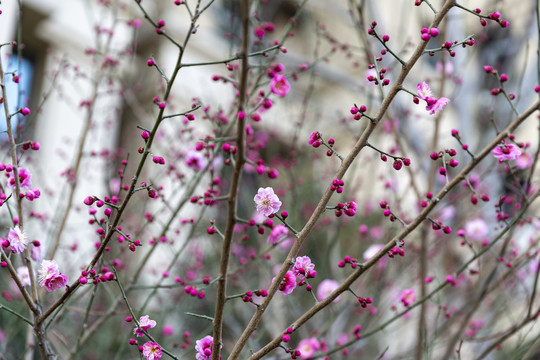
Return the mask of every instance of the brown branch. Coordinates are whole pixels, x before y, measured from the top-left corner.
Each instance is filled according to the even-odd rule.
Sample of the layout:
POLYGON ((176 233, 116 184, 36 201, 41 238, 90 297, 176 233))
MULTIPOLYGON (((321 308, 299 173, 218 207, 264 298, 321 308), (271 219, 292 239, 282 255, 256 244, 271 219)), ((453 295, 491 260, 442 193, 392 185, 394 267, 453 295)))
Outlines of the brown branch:
MULTIPOLYGON (((250 336, 255 330, 264 313, 276 292, 281 281, 290 267, 290 265, 320 217, 334 192, 329 187, 324 194, 310 218, 299 233, 296 240, 269 289, 268 294, 261 306, 257 307, 256 311, 235 345, 230 355, 229 359, 234 360, 238 358, 241 352, 250 336)), ((369 123, 352 150, 342 163, 334 178, 341 179, 347 171, 355 159, 366 144, 369 137, 385 114, 394 98, 400 90, 405 79, 411 69, 423 53, 427 43, 422 41, 417 47, 410 59, 402 67, 402 69, 395 83, 387 95, 382 102, 379 110, 374 118, 374 121, 369 123)), ((251 358, 256 359, 262 356, 279 345, 281 336, 279 336, 258 352, 252 355, 251 358)), ((430 27, 436 27, 456 1, 448 1, 436 16, 430 27)), ((312 309, 317 309, 312 313, 314 314, 331 302, 328 298, 323 301, 316 304, 312 309)), ((345 291, 356 278, 347 281, 338 288, 341 292, 345 291)), ((403 232, 409 233, 410 231, 408 226, 403 232)), ((389 250, 392 246, 387 245, 385 252, 389 250)), ((358 271, 359 276, 364 270, 358 271)), ((385 253, 380 253, 381 258, 385 253)), ((336 290, 334 298, 337 296, 336 290)))
MULTIPOLYGON (((245 116, 238 116, 237 123, 237 152, 228 197, 228 210, 226 226, 223 240, 217 286, 216 304, 213 323, 213 339, 212 360, 219 360, 222 340, 223 314, 226 301, 226 293, 228 265, 229 264, 232 241, 236 219, 239 186, 245 160, 245 116)), ((249 0, 242 0, 241 6, 242 16, 242 39, 241 60, 242 64, 240 82, 238 104, 238 114, 242 113, 246 99, 247 80, 249 67, 248 60, 249 28, 249 0)))
MULTIPOLYGON (((490 152, 500 141, 506 137, 520 125, 526 119, 536 111, 540 109, 540 100, 514 119, 494 140, 479 152, 478 156, 473 160, 451 181, 435 196, 433 201, 416 217, 417 218, 391 240, 373 257, 365 263, 360 266, 358 270, 350 275, 335 291, 322 301, 316 304, 290 325, 293 329, 301 326, 317 313, 333 301, 338 296, 349 289, 349 288, 363 273, 374 265, 377 261, 388 253, 395 245, 399 241, 404 239, 421 224, 435 207, 441 199, 443 199, 450 190, 462 182, 466 175, 470 173, 490 152)), ((250 357, 252 360, 258 359, 265 355, 279 345, 282 338, 280 334, 269 343, 250 357)))

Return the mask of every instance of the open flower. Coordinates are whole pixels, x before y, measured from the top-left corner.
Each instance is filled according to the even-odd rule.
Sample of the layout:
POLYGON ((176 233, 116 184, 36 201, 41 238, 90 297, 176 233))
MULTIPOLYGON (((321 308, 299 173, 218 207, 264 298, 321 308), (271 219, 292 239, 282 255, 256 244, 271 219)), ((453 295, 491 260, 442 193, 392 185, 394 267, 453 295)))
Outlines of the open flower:
POLYGON ((302 280, 306 278, 307 274, 308 276, 310 272, 314 270, 315 264, 312 263, 310 258, 307 256, 303 256, 301 257, 297 257, 295 261, 295 263, 292 269, 293 274, 295 275, 298 280, 302 280))
POLYGON ((281 97, 285 97, 290 89, 290 85, 285 76, 280 74, 276 74, 272 79, 270 83, 270 86, 271 92, 281 97))
POLYGON ((17 268, 17 274, 23 286, 27 286, 31 285, 31 281, 29 273, 28 268, 27 266, 21 266, 17 268))
MULTIPOLYGON (((18 170, 18 174, 20 187, 24 189, 28 189, 31 185, 31 175, 30 171, 24 168, 20 167, 16 170, 18 170)), ((10 176, 8 182, 9 186, 13 188, 16 188, 15 180, 14 171, 10 171, 10 176)))
MULTIPOLYGON (((318 286, 316 295, 318 300, 321 301, 328 297, 333 291, 339 287, 339 283, 337 281, 330 279, 324 279, 318 286)), ((334 302, 338 302, 341 296, 337 296, 333 301, 334 302)))
POLYGON ((258 193, 255 195, 254 199, 256 206, 257 213, 266 217, 277 212, 281 208, 282 203, 274 192, 270 186, 266 188, 259 188, 258 193))
POLYGON ((400 299, 404 306, 407 307, 414 303, 416 299, 416 295, 414 290, 409 288, 410 289, 404 289, 401 295, 401 297, 400 299))
POLYGON ((28 239, 26 233, 21 230, 18 225, 10 229, 7 239, 10 244, 10 250, 14 253, 21 253, 25 249, 28 244, 28 239))
POLYGON ((212 354, 213 342, 213 337, 211 336, 208 336, 196 341, 195 350, 197 351, 196 358, 198 360, 207 360, 211 359, 212 354))
POLYGON ((317 338, 315 337, 311 337, 313 338, 302 339, 298 344, 297 348, 300 352, 301 353, 300 358, 304 359, 308 359, 313 357, 316 351, 320 350, 321 348, 321 344, 317 338))
POLYGON ((450 101, 448 98, 442 97, 436 100, 432 95, 432 91, 429 86, 425 81, 421 83, 417 84, 417 94, 419 99, 425 100, 427 104, 426 109, 431 116, 437 112, 442 110, 450 101))
POLYGON ((267 239, 267 243, 270 244, 275 245, 286 238, 289 234, 289 230, 285 225, 279 224, 275 226, 274 226, 270 234, 267 239))
MULTIPOLYGON (((279 290, 284 294, 287 295, 291 293, 294 289, 296 286, 296 277, 293 272, 289 270, 285 275, 279 286, 279 290)), ((274 281, 275 278, 271 280, 274 281)))
POLYGON ((478 218, 468 221, 465 225, 465 234, 473 240, 483 240, 488 234, 489 228, 486 222, 482 218, 478 218))
POLYGON ((503 161, 516 159, 521 156, 521 152, 518 147, 513 144, 503 144, 501 145, 496 147, 492 150, 492 154, 493 154, 495 158, 497 158, 499 162, 503 162, 503 161))
POLYGON ((161 348, 158 344, 154 342, 148 341, 142 347, 142 355, 148 360, 157 360, 161 358, 162 357, 162 353, 161 348))
POLYGON ((150 319, 148 314, 144 316, 141 316, 139 320, 139 327, 134 328, 134 333, 137 337, 141 337, 145 335, 143 331, 142 330, 146 331, 151 328, 154 328, 156 325, 156 321, 150 319))
POLYGON ((68 281, 68 277, 65 275, 60 273, 58 265, 55 260, 43 260, 39 272, 39 285, 46 288, 50 292, 64 287, 68 281))

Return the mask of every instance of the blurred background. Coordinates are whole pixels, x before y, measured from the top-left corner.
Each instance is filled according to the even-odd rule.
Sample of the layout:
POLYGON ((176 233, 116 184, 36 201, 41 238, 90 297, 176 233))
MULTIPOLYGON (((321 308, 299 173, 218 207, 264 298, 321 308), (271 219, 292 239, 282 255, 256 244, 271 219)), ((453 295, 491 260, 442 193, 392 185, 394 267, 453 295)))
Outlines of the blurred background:
MULTIPOLYGON (((240 8, 238 0, 202 2, 196 28, 190 28, 196 0, 178 6, 172 1, 25 1, 1 3, 0 43, 18 42, 1 50, 3 69, 20 77, 18 84, 6 75, 10 112, 27 105, 32 115, 13 117, 18 142, 39 141, 40 150, 20 153, 20 165, 31 170, 33 185, 41 190, 41 198, 25 205, 26 232, 42 244, 35 259, 55 257, 72 281, 78 277, 102 239, 96 231, 104 210, 97 208, 95 218, 82 201, 88 196, 122 198, 122 187, 128 185, 139 163, 140 131, 152 129, 167 84, 158 70, 146 64, 152 57, 166 77, 171 76, 180 53, 173 39, 185 49, 180 70, 167 102, 166 115, 180 114, 200 105, 193 122, 180 115, 163 120, 151 152, 166 159, 163 167, 148 161, 140 178, 159 194, 154 199, 146 189, 139 192, 124 215, 121 227, 144 245, 132 253, 126 240, 116 235, 99 268, 117 268, 135 313, 158 321, 158 342, 182 357, 195 357, 193 341, 211 333, 211 321, 185 313, 213 316, 215 289, 203 281, 216 278, 221 239, 206 232, 211 220, 223 232, 227 204, 212 199, 227 194, 231 170, 221 144, 233 144, 239 60, 233 59, 240 47, 240 8), (157 33, 155 25, 160 19, 166 24, 157 33), (197 289, 193 297, 185 287, 197 289)), ((378 35, 389 34, 388 48, 406 61, 420 40, 420 28, 429 26, 434 14, 428 5, 414 6, 414 1, 371 0, 309 1, 276 0, 251 2, 251 52, 261 51, 284 39, 282 51, 251 57, 247 163, 243 176, 238 212, 240 219, 233 247, 229 295, 268 287, 292 240, 284 240, 277 246, 266 243, 272 227, 255 217, 253 198, 259 187, 273 186, 289 216, 289 223, 298 231, 305 223, 340 164, 338 159, 308 145, 309 134, 318 130, 325 140, 334 138, 336 151, 345 156, 370 120, 354 120, 348 109, 364 104, 372 117, 402 66, 388 53, 377 63, 391 83, 382 90, 367 79, 375 73, 369 68, 384 47, 366 32, 374 20, 378 35), (268 70, 281 63, 292 88, 284 99, 270 94, 268 70), (260 164, 266 167, 261 175, 254 170, 260 164), (268 98, 271 106, 260 106, 268 98), (254 218, 258 226, 247 225, 254 218)), ((369 143, 392 155, 411 158, 411 166, 397 171, 374 150, 365 148, 345 177, 344 193, 336 195, 335 203, 355 200, 359 209, 355 217, 336 218, 332 209, 325 213, 302 252, 316 264, 317 276, 312 282, 314 291, 323 279, 343 280, 352 270, 336 266, 346 254, 364 262, 403 227, 383 216, 378 203, 388 201, 393 212, 406 222, 413 220, 428 192, 436 193, 445 183, 428 154, 454 148, 461 166, 449 170, 450 179, 471 159, 450 132, 456 128, 472 153, 483 148, 516 116, 503 95, 491 96, 490 89, 500 86, 495 77, 484 72, 484 64, 508 75, 505 90, 515 95, 514 106, 520 113, 538 99, 533 87, 539 84, 537 1, 459 1, 471 10, 478 6, 486 16, 496 10, 511 23, 507 29, 491 20, 484 28, 477 17, 458 8, 452 9, 427 48, 438 49, 444 41, 462 41, 473 35, 475 46, 455 49, 455 58, 443 51, 421 57, 403 86, 415 94, 417 84, 426 81, 436 96, 452 100, 442 113, 431 115, 406 92, 399 93, 369 143)), ((405 309, 403 293, 411 288, 420 299, 424 273, 433 279, 426 289, 433 290, 497 235, 506 223, 497 219, 498 210, 516 217, 524 194, 538 188, 538 174, 530 171, 538 146, 538 117, 534 115, 515 133, 515 141, 524 144, 522 158, 510 164, 511 171, 492 157, 482 162, 468 180, 478 194, 489 194, 490 201, 473 204, 474 193, 466 185, 455 190, 437 207, 432 218, 453 228, 452 234, 421 228, 405 240, 405 257, 384 258, 355 285, 354 292, 375 302, 364 310, 350 293, 296 332, 288 346, 295 347, 301 339, 316 337, 321 344, 315 356, 353 339, 355 324, 369 332, 405 309), (459 228, 467 232, 467 240, 457 235, 459 228)), ((526 314, 538 266, 538 212, 531 211, 528 221, 514 228, 504 245, 472 263, 457 281, 426 302, 423 359, 455 358, 455 343, 461 347, 461 359, 476 359, 496 335, 502 335, 526 314), (501 250, 506 261, 496 265, 501 250)), ((117 285, 111 282, 82 288, 51 323, 50 337, 61 358, 136 358, 136 349, 128 345, 134 324, 122 321, 128 314, 117 285)), ((416 357, 420 310, 416 308, 367 339, 329 355, 330 359, 352 357, 403 359, 416 357)), ((302 286, 289 296, 278 294, 248 347, 255 352, 315 302, 302 286)), ((0 316, 0 350, 7 359, 24 358, 26 328, 4 311, 0 316)), ((227 303, 223 352, 225 357, 253 314, 254 306, 237 298, 227 303)), ((493 359, 531 358, 538 343, 538 326, 526 328, 488 356, 493 359)), ((16 308, 19 295, 6 272, 1 272, 2 301, 16 308)), ((13 221, 3 205, 0 225, 6 235, 13 221)), ((10 162, 6 135, 0 135, 5 165, 10 162)), ((289 358, 285 352, 277 349, 268 358, 289 358)), ((49 293, 43 299, 45 306, 57 298, 49 293)))

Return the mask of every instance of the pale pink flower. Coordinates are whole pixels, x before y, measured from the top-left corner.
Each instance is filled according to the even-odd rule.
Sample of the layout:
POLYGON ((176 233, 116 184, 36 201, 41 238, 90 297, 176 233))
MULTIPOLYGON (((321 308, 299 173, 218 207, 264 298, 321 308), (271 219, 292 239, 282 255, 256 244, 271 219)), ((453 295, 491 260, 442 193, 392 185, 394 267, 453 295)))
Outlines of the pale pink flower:
MULTIPOLYGON (((279 286, 279 290, 284 294, 287 295, 291 293, 293 293, 292 292, 296 286, 296 278, 293 272, 289 270, 285 275, 279 286)), ((273 282, 275 278, 273 278, 272 281, 273 282)))
POLYGON ((495 158, 497 158, 499 162, 504 162, 502 161, 517 159, 521 154, 521 152, 518 147, 513 144, 503 144, 501 145, 496 147, 492 150, 492 154, 493 154, 495 158))
POLYGON ((27 286, 31 285, 31 280, 29 274, 28 267, 26 266, 21 266, 17 268, 17 274, 23 286, 27 286))
MULTIPOLYGON (((317 291, 316 296, 319 301, 321 301, 328 297, 333 291, 339 287, 339 283, 337 281, 330 279, 324 279, 319 285, 317 291)), ((338 302, 340 298, 340 295, 333 300, 333 302, 338 302)))
POLYGON ((21 230, 18 225, 10 229, 7 239, 10 244, 10 250, 14 253, 19 253, 23 252, 28 244, 28 239, 26 233, 21 230))
POLYGON ((270 88, 272 93, 281 97, 282 97, 286 96, 290 89, 290 85, 285 76, 280 74, 276 74, 272 79, 270 83, 270 88))
POLYGON ((366 261, 370 259, 378 253, 384 246, 381 244, 373 244, 366 249, 363 254, 363 257, 366 261))
POLYGON ((162 335, 165 337, 171 336, 174 332, 174 327, 171 325, 164 325, 162 329, 162 335))
POLYGON ((28 189, 25 194, 26 199, 30 201, 32 201, 40 197, 40 190, 36 188, 32 188, 34 189, 28 189))
POLYGON ((213 342, 213 337, 211 336, 208 336, 196 341, 195 350, 197 351, 196 358, 198 360, 207 360, 211 359, 212 354, 213 342))
POLYGON ((162 353, 161 348, 158 344, 154 342, 148 341, 142 347, 142 355, 148 360, 157 360, 161 358, 162 357, 162 353))
POLYGON ((421 85, 419 82, 417 85, 417 94, 419 99, 425 100, 432 97, 432 92, 429 86, 426 82, 422 82, 421 85))
POLYGON ((298 280, 302 280, 306 278, 306 274, 307 276, 311 270, 312 272, 315 266, 314 264, 313 264, 308 256, 304 256, 300 257, 296 257, 295 263, 292 269, 293 274, 295 275, 298 280))
POLYGON ((531 166, 532 164, 532 158, 531 154, 527 153, 528 152, 523 152, 520 156, 516 158, 516 160, 515 164, 518 169, 525 169, 531 166))
POLYGON ((434 104, 426 106, 426 110, 429 111, 429 114, 432 115, 442 110, 450 101, 450 99, 444 97, 440 97, 442 98, 437 99, 434 104))
POLYGON ((303 359, 308 359, 313 357, 316 351, 320 350, 321 349, 321 345, 318 339, 314 337, 306 339, 303 339, 298 343, 297 348, 300 352, 300 357, 303 359))
POLYGON ((138 337, 142 337, 145 335, 143 331, 142 330, 146 331, 151 328, 154 328, 156 325, 156 321, 150 319, 148 314, 144 316, 141 316, 139 320, 139 327, 134 328, 134 334, 138 337))
POLYGON ((468 237, 474 240, 482 240, 488 233, 489 229, 487 224, 482 218, 478 218, 473 220, 469 221, 465 224, 465 232, 468 237))
POLYGON ((430 115, 432 115, 441 110, 451 101, 447 98, 443 97, 436 99, 432 96, 432 91, 429 86, 425 81, 421 83, 417 84, 417 94, 419 99, 425 100, 427 104, 426 109, 430 115))
MULTIPOLYGON (((19 166, 18 171, 18 172, 20 187, 24 189, 28 189, 31 185, 31 175, 30 171, 24 168, 20 167, 19 166)), ((8 185, 13 188, 16 188, 14 173, 14 171, 10 171, 10 176, 8 181, 8 185)))
POLYGON ((414 303, 416 299, 416 295, 414 290, 412 289, 404 289, 401 295, 401 297, 400 299, 404 306, 407 307, 414 303))
POLYGON ((60 273, 58 266, 55 260, 42 260, 41 267, 39 273, 39 285, 46 288, 50 292, 64 287, 68 281, 68 277, 65 275, 60 273))
MULTIPOLYGON (((444 68, 446 76, 450 77, 453 74, 454 68, 452 61, 446 60, 444 64, 444 68)), ((442 62, 440 61, 439 60, 436 64, 436 71, 437 73, 441 73, 443 69, 442 62)))
POLYGON ((196 171, 200 171, 206 167, 208 163, 207 159, 206 159, 202 153, 194 150, 189 150, 191 151, 188 151, 185 157, 185 161, 186 165, 196 171))
POLYGON ((274 192, 274 190, 270 187, 265 188, 259 188, 257 193, 254 198, 256 206, 257 212, 262 215, 266 217, 277 212, 281 208, 282 203, 274 192))
POLYGON ((274 227, 271 232, 267 239, 267 243, 270 244, 275 245, 286 238, 289 234, 289 230, 285 225, 279 224, 275 226, 274 227))

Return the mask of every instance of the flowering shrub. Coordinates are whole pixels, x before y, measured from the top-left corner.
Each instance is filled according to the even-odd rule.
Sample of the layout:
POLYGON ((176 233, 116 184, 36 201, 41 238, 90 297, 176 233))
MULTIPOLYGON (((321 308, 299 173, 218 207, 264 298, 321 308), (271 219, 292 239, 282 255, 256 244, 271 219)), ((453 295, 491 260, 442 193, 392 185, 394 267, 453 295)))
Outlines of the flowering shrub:
MULTIPOLYGON (((538 168, 539 87, 536 70, 521 64, 540 63, 529 26, 518 8, 489 0, 474 10, 464 1, 372 1, 322 2, 302 0, 290 7, 284 2, 257 1, 137 0, 132 3, 97 1, 93 38, 84 52, 55 58, 54 50, 46 57, 59 68, 50 72, 50 86, 23 97, 12 95, 8 86, 20 87, 27 74, 19 64, 26 53, 25 37, 0 44, 0 102, 5 122, 2 140, 0 220, 0 353, 7 358, 133 358, 156 359, 365 358, 533 358, 537 353, 539 267, 538 168), (76 108, 78 132, 53 126, 48 106, 55 118, 64 116, 59 103, 76 108), (54 131, 44 134, 36 130, 43 122, 54 131)), ((17 18, 26 8, 21 9, 0 14, 17 18)))

